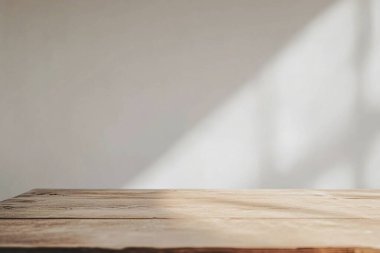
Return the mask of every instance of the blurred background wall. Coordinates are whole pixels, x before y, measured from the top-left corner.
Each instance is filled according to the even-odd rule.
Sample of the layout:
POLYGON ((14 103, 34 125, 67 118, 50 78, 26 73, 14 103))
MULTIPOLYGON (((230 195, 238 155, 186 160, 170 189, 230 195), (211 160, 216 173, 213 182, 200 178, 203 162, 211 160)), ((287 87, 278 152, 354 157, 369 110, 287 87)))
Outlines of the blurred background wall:
POLYGON ((380 0, 134 0, 59 0, 0 0, 0 200, 36 187, 87 188, 342 188, 380 187, 380 0))

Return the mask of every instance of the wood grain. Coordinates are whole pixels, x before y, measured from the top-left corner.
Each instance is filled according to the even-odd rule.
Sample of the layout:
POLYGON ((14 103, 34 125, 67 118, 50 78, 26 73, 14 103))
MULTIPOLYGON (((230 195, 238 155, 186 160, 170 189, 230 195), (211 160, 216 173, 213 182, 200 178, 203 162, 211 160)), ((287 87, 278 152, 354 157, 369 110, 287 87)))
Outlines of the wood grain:
POLYGON ((343 252, 380 252, 380 190, 374 190, 144 190, 68 190, 36 189, 0 203, 0 251, 7 252, 235 252, 343 252))

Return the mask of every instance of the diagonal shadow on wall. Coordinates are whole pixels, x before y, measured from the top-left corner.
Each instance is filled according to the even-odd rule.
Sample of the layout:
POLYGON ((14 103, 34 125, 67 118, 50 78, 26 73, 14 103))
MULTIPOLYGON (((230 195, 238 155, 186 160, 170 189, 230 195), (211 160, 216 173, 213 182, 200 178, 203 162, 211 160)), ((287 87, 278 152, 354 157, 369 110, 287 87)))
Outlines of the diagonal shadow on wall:
POLYGON ((334 1, 263 0, 251 1, 117 1, 108 2, 102 1, 74 1, 56 2, 35 0, 26 2, 18 1, 2 1, 2 46, 4 54, 1 88, 1 134, 0 155, 2 176, 0 183, 4 197, 35 187, 120 187, 157 159, 181 136, 188 131, 239 87, 253 76, 305 25, 334 1))

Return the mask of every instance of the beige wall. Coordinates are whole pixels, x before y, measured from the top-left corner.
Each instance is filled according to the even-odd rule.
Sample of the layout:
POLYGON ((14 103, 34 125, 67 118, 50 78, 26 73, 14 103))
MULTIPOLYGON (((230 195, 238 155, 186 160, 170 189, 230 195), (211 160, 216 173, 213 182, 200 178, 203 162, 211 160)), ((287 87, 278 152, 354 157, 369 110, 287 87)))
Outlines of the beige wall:
POLYGON ((378 15, 373 7, 374 1, 292 0, 176 0, 128 1, 110 0, 15 1, 0 0, 0 199, 37 187, 95 188, 144 187, 148 188, 167 187, 218 187, 377 187, 380 179, 376 169, 378 159, 376 139, 379 122, 376 85, 370 85, 365 107, 357 106, 355 97, 366 84, 374 84, 380 80, 373 69, 377 66, 378 15))

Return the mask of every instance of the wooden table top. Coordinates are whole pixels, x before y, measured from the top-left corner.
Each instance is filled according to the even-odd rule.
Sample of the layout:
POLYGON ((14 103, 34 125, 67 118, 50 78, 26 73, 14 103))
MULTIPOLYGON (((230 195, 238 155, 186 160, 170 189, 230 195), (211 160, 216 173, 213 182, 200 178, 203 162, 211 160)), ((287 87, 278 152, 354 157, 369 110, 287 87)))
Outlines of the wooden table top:
POLYGON ((0 252, 116 252, 257 252, 318 253, 316 252, 347 253, 380 252, 380 190, 101 190, 35 189, 0 203, 0 252))

